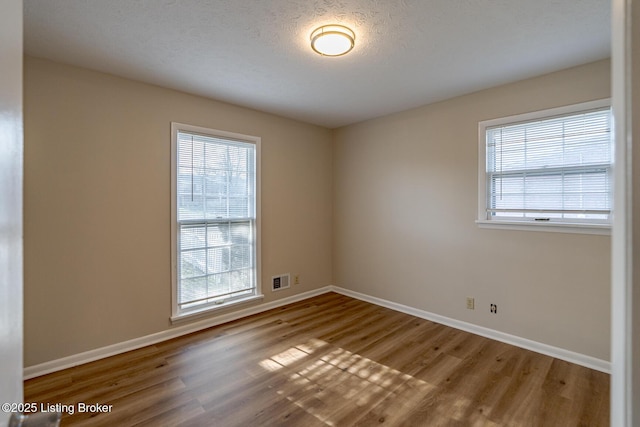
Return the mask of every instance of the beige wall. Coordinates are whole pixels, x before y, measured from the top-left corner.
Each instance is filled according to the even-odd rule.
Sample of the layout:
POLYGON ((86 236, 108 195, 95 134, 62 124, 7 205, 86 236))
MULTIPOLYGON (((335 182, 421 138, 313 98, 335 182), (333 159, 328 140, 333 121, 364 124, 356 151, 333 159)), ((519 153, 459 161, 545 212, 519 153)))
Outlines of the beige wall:
POLYGON ((464 96, 336 130, 334 136, 334 284, 363 293, 602 359, 609 360, 610 314, 610 236, 479 229, 474 222, 477 213, 478 121, 602 98, 610 97, 610 65, 607 60, 464 96), (476 310, 466 310, 466 296, 475 297, 476 310), (489 313, 490 303, 498 304, 498 314, 489 313))
POLYGON ((604 236, 480 229, 474 223, 477 207, 477 121, 610 96, 608 60, 468 95, 333 131, 166 89, 34 58, 25 58, 25 363, 26 367, 168 329, 170 325, 170 121, 174 121, 262 137, 262 278, 266 301, 333 284, 428 311, 607 360, 609 356, 609 305, 610 237, 604 236), (283 272, 299 273, 302 284, 273 295, 267 287, 270 276, 283 272), (465 297, 476 297, 476 310, 465 310, 465 297), (489 303, 498 304, 498 315, 489 314, 489 303))
POLYGON ((169 329, 171 309, 170 242, 170 121, 174 121, 262 137, 262 279, 266 302, 331 284, 332 192, 332 147, 330 130, 190 95, 82 69, 33 58, 25 58, 25 366, 29 366, 169 329), (288 272, 300 274, 301 284, 274 294, 268 287, 271 275, 288 272))

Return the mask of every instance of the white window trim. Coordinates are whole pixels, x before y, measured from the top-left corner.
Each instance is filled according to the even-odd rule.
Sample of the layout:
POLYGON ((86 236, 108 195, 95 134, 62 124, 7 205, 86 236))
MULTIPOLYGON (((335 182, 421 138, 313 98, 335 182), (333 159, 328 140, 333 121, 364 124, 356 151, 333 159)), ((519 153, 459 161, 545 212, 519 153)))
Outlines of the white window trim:
POLYGON ((590 234, 611 235, 611 223, 581 223, 559 222, 555 223, 528 221, 486 219, 487 200, 486 191, 487 187, 486 160, 486 129, 489 127, 534 120, 574 113, 611 106, 611 98, 597 100, 505 117, 481 121, 478 126, 478 209, 476 223, 480 228, 516 230, 590 234))
POLYGON ((252 136, 174 122, 171 122, 171 264, 172 284, 171 288, 172 312, 170 319, 172 323, 200 317, 215 311, 250 302, 263 299, 261 280, 261 138, 252 136), (178 304, 178 272, 177 233, 178 229, 177 212, 177 135, 179 131, 211 135, 255 144, 256 150, 256 159, 255 172, 256 178, 255 189, 256 193, 255 220, 256 286, 255 294, 213 306, 200 307, 186 311, 180 311, 178 304))

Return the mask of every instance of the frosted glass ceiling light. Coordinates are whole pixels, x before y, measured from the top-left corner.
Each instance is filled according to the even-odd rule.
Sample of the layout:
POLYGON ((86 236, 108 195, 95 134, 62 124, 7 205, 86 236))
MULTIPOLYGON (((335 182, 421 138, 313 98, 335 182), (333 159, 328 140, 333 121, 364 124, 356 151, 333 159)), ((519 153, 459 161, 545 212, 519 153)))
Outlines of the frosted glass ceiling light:
POLYGON ((314 51, 324 56, 340 56, 345 54, 353 49, 355 42, 355 33, 350 29, 341 25, 326 25, 318 28, 311 33, 311 46, 314 51))

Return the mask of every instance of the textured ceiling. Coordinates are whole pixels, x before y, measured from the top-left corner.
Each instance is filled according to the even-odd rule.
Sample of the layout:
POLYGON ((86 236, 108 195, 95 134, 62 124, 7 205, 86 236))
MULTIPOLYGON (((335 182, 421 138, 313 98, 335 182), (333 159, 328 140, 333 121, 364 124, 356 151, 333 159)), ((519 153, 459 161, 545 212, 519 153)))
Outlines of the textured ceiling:
POLYGON ((610 0, 173 0, 25 0, 25 49, 28 54, 168 87, 333 128, 501 84, 605 58, 610 56, 610 0), (350 54, 335 58, 320 57, 309 48, 309 36, 314 27, 337 22, 356 31, 356 46, 350 54))

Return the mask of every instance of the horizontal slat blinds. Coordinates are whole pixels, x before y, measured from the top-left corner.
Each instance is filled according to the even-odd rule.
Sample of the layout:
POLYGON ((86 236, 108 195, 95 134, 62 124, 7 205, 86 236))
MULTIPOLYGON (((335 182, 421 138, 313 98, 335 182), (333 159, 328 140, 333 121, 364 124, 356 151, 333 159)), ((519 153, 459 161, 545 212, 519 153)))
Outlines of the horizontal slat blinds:
POLYGON ((209 304, 216 304, 256 293, 255 249, 254 244, 256 211, 256 158, 255 144, 207 135, 178 131, 177 138, 177 179, 176 188, 178 231, 178 306, 182 310, 209 304))
POLYGON ((255 149, 253 144, 238 142, 214 137, 178 132, 178 181, 177 185, 178 205, 178 220, 233 218, 247 218, 255 215, 254 195, 255 179, 255 149))
POLYGON ((576 222, 608 222, 611 208, 611 171, 612 157, 610 109, 608 107, 579 113, 544 119, 490 127, 486 128, 487 219, 508 219, 576 222))

